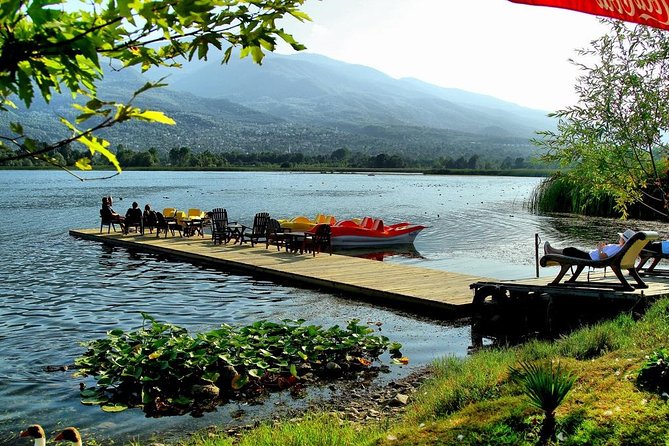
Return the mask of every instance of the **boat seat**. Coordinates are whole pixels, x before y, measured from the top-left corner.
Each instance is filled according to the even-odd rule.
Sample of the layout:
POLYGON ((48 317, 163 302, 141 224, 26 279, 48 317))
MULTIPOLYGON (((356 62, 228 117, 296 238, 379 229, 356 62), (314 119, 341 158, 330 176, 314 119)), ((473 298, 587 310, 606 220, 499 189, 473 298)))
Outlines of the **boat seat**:
POLYGON ((366 229, 371 229, 374 223, 374 220, 370 217, 364 217, 360 223, 360 225, 359 226, 366 229))

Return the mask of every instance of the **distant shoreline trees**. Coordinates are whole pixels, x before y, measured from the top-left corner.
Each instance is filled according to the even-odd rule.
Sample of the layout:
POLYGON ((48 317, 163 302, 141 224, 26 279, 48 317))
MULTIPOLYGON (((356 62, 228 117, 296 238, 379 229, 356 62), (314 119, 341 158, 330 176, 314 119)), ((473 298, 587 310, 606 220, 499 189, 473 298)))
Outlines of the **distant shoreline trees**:
MULTIPOLYGON (((545 170, 551 167, 522 157, 498 159, 489 159, 476 154, 454 158, 444 156, 433 159, 418 159, 396 154, 381 153, 372 155, 352 151, 347 148, 335 150, 329 154, 305 154, 300 152, 286 153, 265 151, 249 153, 239 151, 219 152, 215 153, 209 150, 195 152, 188 147, 173 148, 166 152, 160 152, 155 148, 139 151, 129 149, 119 144, 115 151, 118 162, 126 168, 177 169, 181 168, 196 169, 229 169, 240 168, 279 169, 374 169, 378 170, 387 169, 443 170, 455 169, 476 171, 491 170, 512 170, 523 169, 545 170)), ((66 145, 53 153, 61 165, 72 166, 85 154, 66 145)), ((49 163, 33 159, 10 160, 0 164, 6 167, 47 167, 49 163)), ((112 166, 105 157, 95 157, 92 161, 94 166, 103 168, 112 166)))

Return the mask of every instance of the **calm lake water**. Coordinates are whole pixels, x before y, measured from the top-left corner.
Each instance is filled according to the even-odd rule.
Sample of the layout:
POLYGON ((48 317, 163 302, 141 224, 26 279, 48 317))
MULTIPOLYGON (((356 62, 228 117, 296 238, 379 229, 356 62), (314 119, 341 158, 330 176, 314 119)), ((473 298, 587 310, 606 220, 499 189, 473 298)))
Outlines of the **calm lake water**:
MULTIPOLYGON (((48 373, 44 366, 70 364, 83 352, 80 342, 104 337, 107 331, 116 328, 131 330, 141 326, 141 312, 147 312, 160 320, 185 327, 192 332, 210 330, 222 323, 241 325, 260 320, 300 319, 325 326, 344 325, 351 319, 382 323, 381 333, 404 345, 402 352, 412 360, 409 367, 393 367, 389 379, 401 376, 441 355, 465 356, 471 343, 471 328, 468 321, 429 320, 396 310, 374 307, 342 296, 278 285, 259 277, 251 277, 170 260, 160 256, 129 251, 69 237, 68 229, 99 227, 99 208, 102 195, 113 195, 115 209, 122 214, 134 200, 161 210, 165 207, 212 209, 225 206, 231 219, 249 223, 256 212, 267 211, 277 218, 326 213, 341 219, 367 216, 382 217, 386 223, 408 221, 429 226, 415 239, 414 250, 394 253, 383 260, 501 279, 534 277, 534 234, 538 232, 543 239, 587 246, 622 227, 620 222, 536 216, 522 206, 540 180, 536 178, 452 176, 206 172, 127 172, 110 180, 80 182, 63 173, 52 171, 0 171, 0 210, 5 217, 0 227, 1 284, 0 340, 0 444, 26 444, 18 439, 18 432, 29 424, 41 423, 49 433, 64 425, 74 425, 97 438, 110 438, 121 444, 133 438, 190 431, 213 424, 230 423, 238 405, 223 406, 202 418, 182 417, 147 419, 139 409, 111 415, 79 403, 79 381, 68 372, 48 373)), ((243 407, 249 415, 243 422, 278 405, 291 405, 290 396, 278 395, 262 407, 243 407)))

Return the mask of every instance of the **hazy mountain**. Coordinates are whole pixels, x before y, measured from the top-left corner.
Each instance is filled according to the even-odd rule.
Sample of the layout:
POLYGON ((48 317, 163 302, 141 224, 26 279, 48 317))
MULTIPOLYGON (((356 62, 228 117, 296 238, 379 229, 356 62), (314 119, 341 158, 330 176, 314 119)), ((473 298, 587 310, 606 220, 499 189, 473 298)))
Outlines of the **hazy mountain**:
POLYGON ((546 112, 528 109, 492 97, 467 92, 462 90, 441 88, 413 79, 397 80, 368 67, 340 62, 319 55, 298 53, 290 56, 269 54, 261 66, 254 65, 248 60, 233 60, 223 68, 217 60, 195 66, 185 71, 170 82, 171 88, 207 97, 222 98, 293 121, 321 125, 406 125, 503 136, 532 137, 536 130, 549 128, 554 125, 546 116, 546 112))
MULTIPOLYGON (((172 70, 167 80, 169 87, 149 91, 139 96, 134 103, 145 108, 161 110, 177 121, 177 126, 134 123, 114 127, 103 134, 115 146, 119 144, 138 149, 153 147, 163 150, 185 146, 194 150, 229 151, 297 151, 328 154, 343 147, 368 153, 397 153, 412 154, 418 157, 456 156, 476 154, 489 157, 526 156, 533 150, 529 142, 535 131, 553 128, 554 124, 544 112, 526 108, 491 97, 455 89, 442 88, 413 79, 395 79, 368 67, 349 64, 312 54, 281 55, 269 54, 261 66, 235 58, 227 65, 220 65, 220 58, 186 64, 182 70, 172 70)), ((57 115, 73 118, 75 113, 68 106, 69 96, 55 97, 49 105, 38 100, 30 109, 0 114, 0 130, 5 132, 9 122, 20 120, 26 129, 42 140, 51 141, 67 134, 57 120, 57 115)), ((136 70, 109 71, 100 86, 99 95, 102 99, 127 100, 147 79, 136 70)), ((164 74, 161 70, 150 71, 154 79, 164 74)))

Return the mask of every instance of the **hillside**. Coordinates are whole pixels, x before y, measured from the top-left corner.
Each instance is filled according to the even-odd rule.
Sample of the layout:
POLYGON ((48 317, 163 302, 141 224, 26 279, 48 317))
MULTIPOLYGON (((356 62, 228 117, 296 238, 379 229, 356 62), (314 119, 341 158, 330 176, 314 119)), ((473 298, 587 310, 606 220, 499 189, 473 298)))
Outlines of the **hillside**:
MULTIPOLYGON (((410 154, 418 158, 455 157, 474 154, 495 158, 527 156, 534 150, 529 141, 535 131, 554 127, 545 112, 525 108, 491 97, 454 89, 441 88, 413 79, 395 79, 368 67, 348 64, 312 54, 283 55, 269 54, 261 67, 235 58, 227 65, 222 66, 217 58, 184 65, 183 69, 170 71, 167 80, 169 87, 149 91, 138 97, 135 104, 146 108, 162 110, 178 122, 176 126, 136 123, 125 124, 108 130, 104 134, 115 148, 119 144, 136 149, 158 148, 159 152, 185 146, 197 151, 298 151, 313 154, 328 154, 337 149, 345 148, 370 154, 387 153, 410 154)), ((55 97, 49 105, 37 100, 30 110, 21 109, 0 115, 0 131, 7 132, 9 122, 20 120, 26 129, 42 140, 49 141, 65 136, 65 130, 57 121, 57 116, 74 117, 67 105, 68 97, 55 97)), ((135 70, 109 71, 99 89, 99 96, 104 99, 125 100, 148 79, 135 70)), ((154 80, 165 74, 162 70, 150 71, 154 80)))

